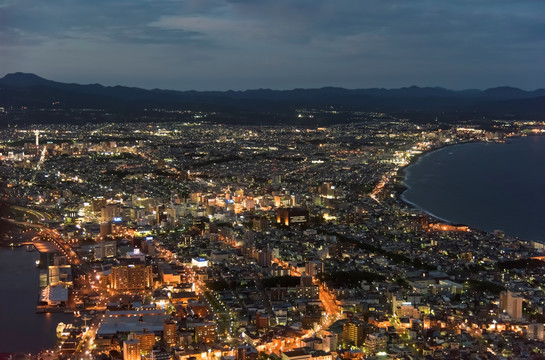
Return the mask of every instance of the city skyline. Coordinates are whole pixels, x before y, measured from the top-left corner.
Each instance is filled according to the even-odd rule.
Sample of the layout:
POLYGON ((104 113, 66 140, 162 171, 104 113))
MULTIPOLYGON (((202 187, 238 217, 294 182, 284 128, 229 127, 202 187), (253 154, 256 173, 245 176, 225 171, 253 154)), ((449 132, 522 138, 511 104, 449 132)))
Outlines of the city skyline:
POLYGON ((318 1, 308 2, 259 1, 255 2, 218 0, 173 2, 113 1, 90 5, 82 2, 41 3, 30 0, 25 2, 5 1, 0 7, 0 15, 4 20, 0 32, 3 44, 0 54, 3 59, 3 72, 31 72, 64 82, 95 83, 181 90, 239 90, 261 88, 285 89, 336 86, 351 88, 422 86, 440 86, 453 89, 484 88, 506 85, 532 90, 542 86, 544 56, 542 35, 545 25, 541 17, 545 4, 534 1, 506 2, 490 1, 446 3, 419 1, 409 3, 367 1, 363 3, 318 1))
POLYGON ((0 360, 271 360, 544 359, 545 352, 545 193, 542 189, 545 172, 545 1, 463 0, 452 2, 432 0, 273 0, 56 0, 0 0, 0 294, 0 360))
MULTIPOLYGON (((1 201, 0 238, 2 265, 0 291, 6 294, 1 303, 0 323, 12 325, 0 327, 1 351, 30 354, 25 360, 107 359, 208 360, 319 360, 384 358, 471 358, 478 354, 534 358, 541 356, 545 337, 543 252, 542 223, 538 217, 534 235, 523 235, 531 216, 524 214, 518 230, 507 227, 509 218, 523 211, 506 201, 510 194, 542 204, 535 195, 522 195, 520 188, 531 188, 528 181, 519 187, 506 177, 508 188, 491 196, 501 210, 490 227, 478 221, 478 214, 461 223, 405 196, 407 188, 417 187, 406 175, 429 163, 434 174, 453 168, 452 178, 469 173, 455 163, 487 164, 517 177, 541 179, 540 175, 526 176, 520 167, 509 171, 509 164, 495 165, 474 154, 485 153, 492 159, 499 147, 514 153, 510 166, 527 160, 523 168, 534 168, 543 158, 544 121, 497 120, 484 126, 479 121, 417 123, 384 113, 353 111, 359 121, 322 127, 222 125, 202 120, 203 113, 188 112, 198 116, 191 121, 80 124, 36 124, 9 127, 0 132, 1 201), (479 146, 469 161, 460 161, 461 150, 479 146), (442 171, 433 156, 448 150, 442 171)), ((486 180, 487 187, 461 202, 474 208, 492 187, 486 180)), ((457 206, 445 195, 431 196, 448 209, 457 206)), ((446 193, 468 192, 460 181, 448 186, 446 193)), ((306 110, 300 116, 317 117, 323 110, 306 110)), ((481 165, 477 170, 494 178, 501 178, 481 165)), ((22 114, 25 109, 8 109, 3 112, 22 114)), ((424 190, 425 194, 438 185, 431 183, 424 190)), ((94 115, 101 110, 81 109, 94 115)), ((522 209, 532 205, 525 199, 522 209)), ((70 116, 80 116, 73 108, 70 116)))

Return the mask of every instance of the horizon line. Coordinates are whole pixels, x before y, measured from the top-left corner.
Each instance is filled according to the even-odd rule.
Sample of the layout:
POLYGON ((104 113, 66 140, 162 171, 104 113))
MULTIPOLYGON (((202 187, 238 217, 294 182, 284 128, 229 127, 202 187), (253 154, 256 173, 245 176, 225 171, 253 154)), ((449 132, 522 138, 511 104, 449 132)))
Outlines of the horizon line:
POLYGON ((327 88, 340 89, 352 91, 361 90, 370 90, 374 89, 379 90, 397 90, 413 88, 426 89, 439 89, 456 92, 475 91, 481 91, 481 92, 492 89, 505 88, 517 89, 526 92, 532 92, 541 90, 545 90, 545 86, 530 90, 510 85, 501 85, 483 88, 467 87, 468 88, 455 89, 437 85, 432 86, 428 85, 424 86, 415 84, 396 87, 381 87, 377 86, 367 87, 347 87, 331 85, 326 85, 318 87, 305 87, 283 88, 259 87, 241 89, 237 90, 230 88, 223 90, 213 90, 209 89, 205 90, 187 89, 184 90, 171 88, 167 88, 151 87, 153 88, 131 85, 124 85, 120 84, 110 85, 105 85, 99 82, 90 83, 70 82, 64 82, 43 77, 35 73, 31 72, 15 71, 17 72, 12 72, 4 73, 0 80, 9 75, 14 75, 18 74, 35 76, 43 80, 66 84, 72 84, 85 86, 88 85, 98 85, 104 87, 119 87, 134 88, 149 91, 157 90, 164 91, 195 92, 239 92, 263 90, 274 91, 316 90, 326 89, 327 88))

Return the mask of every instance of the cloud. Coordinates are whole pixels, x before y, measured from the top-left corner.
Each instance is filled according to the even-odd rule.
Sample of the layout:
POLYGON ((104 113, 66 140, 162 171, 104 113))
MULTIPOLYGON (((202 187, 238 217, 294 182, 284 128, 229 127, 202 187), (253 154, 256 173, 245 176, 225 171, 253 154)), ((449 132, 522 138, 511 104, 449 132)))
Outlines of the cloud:
MULTIPOLYGON (((91 2, 80 0, 3 0, 0 6, 0 57, 9 58, 8 64, 24 63, 52 74, 57 71, 57 64, 73 59, 83 72, 98 73, 97 60, 84 60, 93 53, 101 53, 100 67, 116 67, 119 77, 153 80, 153 72, 142 76, 143 69, 151 68, 161 82, 176 75, 181 79, 193 78, 191 87, 232 88, 277 86, 281 88, 303 86, 336 85, 355 87, 369 85, 384 86, 422 84, 469 87, 486 87, 500 81, 506 84, 530 87, 536 86, 540 77, 545 78, 542 64, 545 60, 545 2, 530 0, 460 0, 451 2, 432 0, 196 0, 96 0, 91 2), (142 59, 119 66, 114 59, 121 58, 130 60, 136 57, 142 59), (39 53, 47 62, 32 58, 32 53, 39 53)), ((158 82, 150 87, 163 86, 158 82)))

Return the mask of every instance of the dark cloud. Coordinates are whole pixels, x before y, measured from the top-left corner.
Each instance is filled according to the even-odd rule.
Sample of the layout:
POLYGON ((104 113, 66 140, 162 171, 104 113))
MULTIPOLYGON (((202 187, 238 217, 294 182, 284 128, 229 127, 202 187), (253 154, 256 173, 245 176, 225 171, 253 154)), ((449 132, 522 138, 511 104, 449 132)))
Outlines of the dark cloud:
POLYGON ((382 86, 392 87, 416 84, 462 88, 510 85, 531 88, 543 86, 545 54, 545 2, 530 0, 459 0, 450 2, 433 0, 334 0, 92 0, 4 0, 0 5, 0 57, 7 59, 4 71, 31 71, 54 78, 73 76, 72 81, 79 81, 77 76, 111 84, 129 79, 137 86, 210 89, 272 87, 284 88, 334 85, 350 87, 382 86), (100 60, 84 60, 92 53, 102 53, 100 60))

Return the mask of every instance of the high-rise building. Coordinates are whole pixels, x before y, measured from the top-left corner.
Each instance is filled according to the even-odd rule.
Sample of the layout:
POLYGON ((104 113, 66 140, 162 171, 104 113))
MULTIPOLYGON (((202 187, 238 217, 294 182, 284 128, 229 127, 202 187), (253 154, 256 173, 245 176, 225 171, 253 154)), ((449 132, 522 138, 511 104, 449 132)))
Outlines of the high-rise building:
POLYGON ((324 272, 324 265, 322 261, 318 260, 314 260, 307 262, 305 265, 305 271, 307 275, 312 276, 318 276, 324 272))
POLYGON ((343 341, 351 343, 358 347, 364 343, 365 339, 365 328, 363 323, 357 322, 349 322, 343 325, 343 341))
POLYGON ((298 298, 305 299, 315 299, 319 298, 319 287, 313 284, 313 280, 312 276, 308 275, 302 275, 300 278, 300 285, 296 287, 296 293, 298 298))
POLYGON ((166 221, 168 218, 168 214, 164 205, 160 205, 156 207, 156 222, 157 224, 161 224, 162 221, 166 221))
POLYGON ((140 343, 140 349, 143 355, 149 354, 153 349, 155 345, 155 333, 153 332, 147 331, 145 328, 144 331, 139 333, 135 333, 135 339, 139 341, 140 343))
POLYGON ((216 327, 215 323, 204 323, 195 326, 195 339, 197 343, 211 343, 215 341, 216 339, 216 327))
POLYGON ((118 204, 106 204, 105 206, 101 208, 101 216, 102 222, 110 222, 114 220, 114 218, 118 218, 121 217, 121 206, 118 204))
POLYGON ((124 340, 123 347, 123 360, 140 360, 141 358, 141 354, 140 341, 135 338, 133 338, 125 341, 124 340))
POLYGON ((178 337, 177 330, 177 322, 173 320, 169 319, 165 319, 163 330, 163 342, 167 348, 173 347, 177 345, 178 341, 177 342, 178 337))
POLYGON ((112 223, 110 222, 104 222, 100 224, 100 236, 103 238, 108 237, 106 236, 112 235, 112 223))
POLYGON ((111 289, 118 291, 137 291, 151 288, 152 284, 152 270, 151 266, 147 266, 144 264, 131 264, 124 266, 118 266, 112 267, 111 274, 111 289))
POLYGON ((522 307, 523 297, 517 295, 509 291, 504 291, 500 293, 500 310, 505 313, 511 318, 517 320, 522 318, 522 307))
POLYGON ((542 323, 530 323, 528 326, 528 330, 527 337, 532 340, 544 341, 545 337, 544 324, 542 323))
POLYGON ((264 267, 269 267, 271 266, 272 258, 272 252, 269 248, 260 249, 257 253, 256 259, 258 263, 259 266, 264 267))
POLYGON ((101 212, 101 209, 106 206, 106 199, 102 197, 96 197, 98 198, 93 198, 91 202, 91 211, 95 213, 101 212))
POLYGON ((325 332, 323 339, 323 351, 330 352, 330 351, 334 351, 337 347, 338 338, 338 334, 334 332, 325 332))
POLYGON ((257 329, 264 329, 268 328, 269 324, 269 317, 265 314, 262 313, 258 311, 256 314, 256 325, 257 329))

